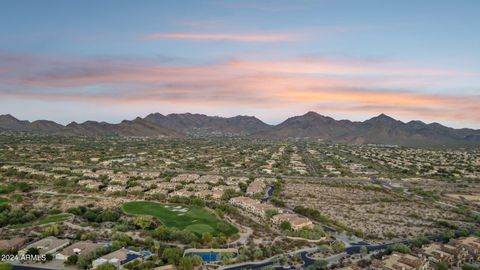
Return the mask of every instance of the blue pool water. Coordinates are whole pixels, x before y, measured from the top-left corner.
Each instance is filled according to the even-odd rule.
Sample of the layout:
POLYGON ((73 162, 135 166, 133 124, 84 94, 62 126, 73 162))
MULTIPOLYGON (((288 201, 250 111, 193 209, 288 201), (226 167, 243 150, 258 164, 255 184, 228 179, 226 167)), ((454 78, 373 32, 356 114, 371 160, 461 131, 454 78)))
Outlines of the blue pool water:
POLYGON ((198 256, 205 262, 213 262, 221 259, 220 256, 221 258, 220 254, 213 252, 211 253, 190 253, 189 256, 198 256))

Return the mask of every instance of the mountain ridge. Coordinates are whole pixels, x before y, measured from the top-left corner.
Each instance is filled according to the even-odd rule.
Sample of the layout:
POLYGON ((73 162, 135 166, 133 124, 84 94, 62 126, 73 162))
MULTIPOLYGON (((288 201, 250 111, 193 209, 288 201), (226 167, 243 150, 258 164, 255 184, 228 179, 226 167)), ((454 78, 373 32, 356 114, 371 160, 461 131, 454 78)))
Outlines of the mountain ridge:
POLYGON ((405 146, 452 145, 480 145, 480 130, 466 128, 456 129, 436 123, 426 123, 417 119, 405 123, 383 113, 364 121, 337 120, 309 110, 306 114, 291 117, 276 125, 269 125, 254 116, 239 115, 232 117, 210 116, 203 114, 185 113, 181 114, 175 113, 165 115, 158 113, 151 113, 143 118, 137 117, 132 120, 124 120, 116 124, 88 120, 82 123, 72 122, 65 126, 49 120, 37 120, 32 122, 25 120, 19 120, 10 114, 0 115, 0 132, 21 132, 48 135, 111 136, 166 137, 205 136, 245 136, 253 138, 278 139, 310 139, 346 143, 361 143, 392 144, 405 146))

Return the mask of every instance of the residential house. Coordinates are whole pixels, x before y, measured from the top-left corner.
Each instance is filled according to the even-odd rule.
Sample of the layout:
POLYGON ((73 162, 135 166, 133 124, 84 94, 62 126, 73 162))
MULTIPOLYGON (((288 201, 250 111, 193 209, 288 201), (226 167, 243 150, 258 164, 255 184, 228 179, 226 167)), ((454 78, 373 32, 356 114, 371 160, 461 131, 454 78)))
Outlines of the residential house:
POLYGON ((395 252, 388 256, 384 256, 381 260, 374 259, 369 269, 376 270, 425 270, 429 269, 429 261, 425 258, 421 258, 408 254, 404 254, 395 252))
POLYGON ((248 177, 241 177, 231 176, 227 178, 226 183, 227 185, 232 186, 236 186, 240 183, 245 183, 249 180, 248 177))
POLYGON ((125 265, 136 260, 142 261, 153 255, 147 251, 138 252, 123 248, 103 256, 97 259, 92 262, 92 269, 97 269, 101 265, 106 264, 110 264, 114 266, 119 270, 123 270, 125 265))
POLYGON ((21 255, 25 255, 29 248, 34 248, 39 250, 40 255, 48 254, 52 254, 65 247, 69 245, 69 240, 63 239, 59 239, 53 236, 52 236, 45 238, 31 244, 27 246, 23 249, 19 251, 20 256, 21 255))
POLYGON ((247 188, 246 193, 249 195, 253 195, 258 193, 262 193, 265 191, 266 185, 265 181, 261 178, 258 178, 251 182, 247 188))
POLYGON ((305 228, 313 228, 314 225, 310 219, 303 217, 301 217, 295 214, 287 213, 282 213, 284 214, 279 214, 272 217, 272 223, 278 226, 279 225, 283 222, 285 222, 285 221, 290 223, 292 229, 296 231, 305 228))
POLYGON ((22 247, 26 240, 25 238, 17 237, 9 239, 4 239, 0 240, 0 250, 3 251, 13 250, 17 250, 22 247))
POLYGON ((69 256, 75 255, 79 257, 83 257, 89 254, 98 250, 101 246, 100 244, 97 244, 90 241, 82 241, 75 243, 63 249, 63 250, 56 254, 55 258, 59 260, 67 260, 69 256))

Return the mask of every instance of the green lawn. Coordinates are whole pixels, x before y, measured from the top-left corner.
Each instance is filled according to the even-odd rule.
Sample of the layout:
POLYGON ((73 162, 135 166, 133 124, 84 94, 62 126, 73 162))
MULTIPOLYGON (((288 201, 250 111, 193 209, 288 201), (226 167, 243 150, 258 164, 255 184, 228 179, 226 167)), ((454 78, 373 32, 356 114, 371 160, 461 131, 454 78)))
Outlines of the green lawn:
POLYGON ((65 221, 71 218, 72 216, 73 215, 67 213, 63 213, 61 214, 49 215, 49 216, 42 218, 32 222, 22 224, 18 224, 10 226, 9 227, 9 228, 16 229, 24 228, 32 226, 42 225, 52 223, 56 223, 65 221))
POLYGON ((9 200, 5 198, 1 197, 0 198, 0 205, 8 204, 9 200))
POLYGON ((196 233, 200 235, 207 232, 217 236, 222 230, 224 226, 223 232, 227 237, 239 232, 237 228, 226 222, 221 220, 214 214, 204 208, 187 206, 172 204, 162 204, 154 202, 140 201, 135 201, 123 204, 122 208, 125 213, 133 215, 149 215, 158 218, 165 226, 177 228, 181 230, 187 230, 196 233))

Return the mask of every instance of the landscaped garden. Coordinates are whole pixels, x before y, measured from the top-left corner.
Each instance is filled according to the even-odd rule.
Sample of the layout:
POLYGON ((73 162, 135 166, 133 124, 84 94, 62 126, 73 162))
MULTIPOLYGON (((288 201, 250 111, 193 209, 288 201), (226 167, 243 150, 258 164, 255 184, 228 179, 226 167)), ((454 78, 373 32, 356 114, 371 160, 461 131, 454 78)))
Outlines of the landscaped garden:
POLYGON ((220 219, 213 213, 204 208, 192 206, 187 206, 175 204, 162 204, 154 202, 142 201, 135 201, 123 204, 122 208, 125 213, 132 215, 146 215, 155 217, 163 223, 164 226, 176 228, 180 230, 186 230, 201 235, 205 233, 209 233, 215 236, 221 233, 230 236, 238 232, 238 229, 232 225, 220 219))

